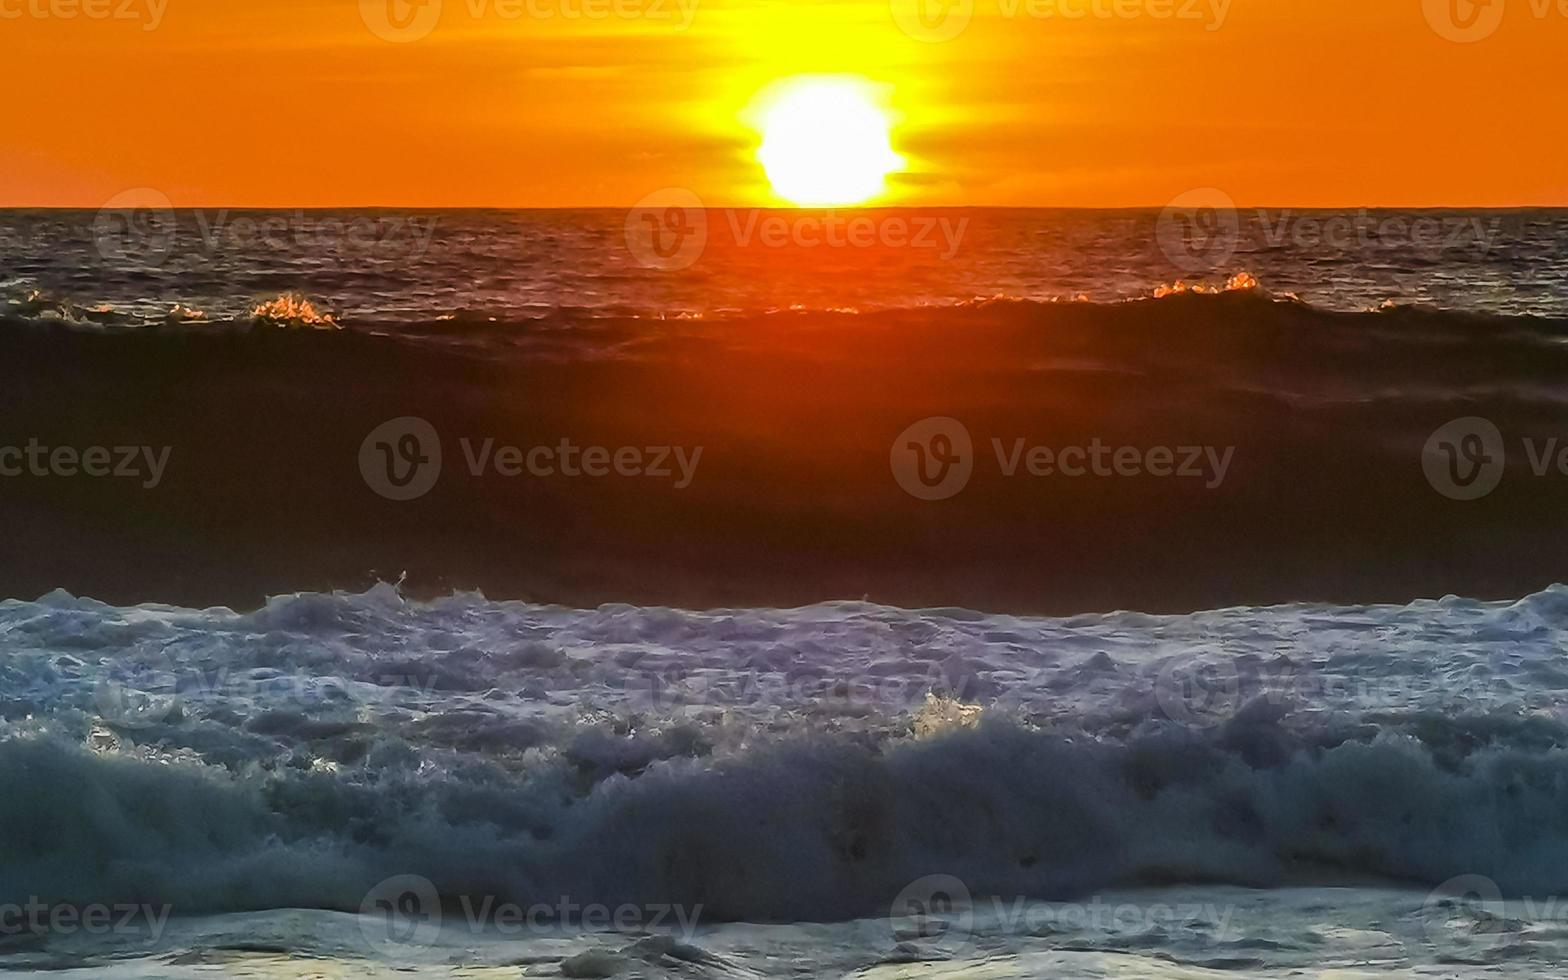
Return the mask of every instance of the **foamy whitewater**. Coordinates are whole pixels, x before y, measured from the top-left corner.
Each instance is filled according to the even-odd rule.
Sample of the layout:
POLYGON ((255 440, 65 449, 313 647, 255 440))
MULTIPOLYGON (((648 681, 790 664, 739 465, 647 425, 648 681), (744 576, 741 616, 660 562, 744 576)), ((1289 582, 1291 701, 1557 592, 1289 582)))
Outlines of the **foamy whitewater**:
POLYGON ((1405 606, 1240 608, 1166 617, 1126 613, 1048 619, 838 603, 791 610, 564 609, 459 594, 422 604, 383 584, 365 593, 279 596, 254 613, 148 605, 120 608, 62 593, 0 604, 0 911, 31 925, 0 938, 0 967, 25 976, 274 976, 448 976, 461 976, 869 977, 1547 976, 1568 952, 1568 807, 1568 675, 1562 657, 1568 590, 1559 586, 1514 602, 1424 601, 1405 606), (100 928, 43 926, 22 916, 28 908, 108 909, 100 928))

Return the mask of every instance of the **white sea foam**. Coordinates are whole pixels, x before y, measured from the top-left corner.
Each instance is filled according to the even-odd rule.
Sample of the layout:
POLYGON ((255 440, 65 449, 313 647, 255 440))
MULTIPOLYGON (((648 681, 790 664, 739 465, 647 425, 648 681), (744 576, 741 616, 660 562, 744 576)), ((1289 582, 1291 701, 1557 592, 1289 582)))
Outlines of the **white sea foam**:
MULTIPOLYGON (((165 903, 181 916, 299 907, 354 912, 382 880, 413 875, 448 904, 478 896, 526 905, 570 895, 578 903, 700 906, 706 921, 841 920, 874 913, 923 876, 951 875, 973 894, 1071 900, 1113 888, 1181 882, 1271 887, 1370 878, 1419 887, 1477 874, 1511 897, 1568 894, 1568 672, 1561 664, 1568 589, 1557 587, 1509 604, 1447 599, 1396 607, 1287 606, 1158 617, 1129 613, 1049 619, 839 603, 792 610, 571 609, 489 601, 473 593, 417 604, 384 584, 364 594, 280 596, 253 613, 154 606, 118 608, 56 592, 35 602, 0 602, 0 826, 0 902, 165 903)), ((1211 968, 1162 941, 1152 944, 1195 970, 1211 968)))

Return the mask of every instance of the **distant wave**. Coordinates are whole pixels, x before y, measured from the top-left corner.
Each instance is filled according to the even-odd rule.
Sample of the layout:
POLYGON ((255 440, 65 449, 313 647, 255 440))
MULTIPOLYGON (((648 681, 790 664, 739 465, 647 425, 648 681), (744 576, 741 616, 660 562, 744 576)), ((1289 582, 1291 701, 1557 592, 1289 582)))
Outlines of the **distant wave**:
POLYGON ((154 335, 160 327, 189 331, 204 328, 228 329, 256 326, 337 329, 334 315, 318 309, 315 303, 298 292, 286 292, 264 301, 254 303, 248 316, 211 318, 205 311, 177 302, 158 315, 115 308, 109 304, 83 305, 33 289, 13 289, 0 292, 0 324, 15 327, 51 327, 90 332, 141 332, 154 335))
POLYGON ((740 310, 640 309, 624 306, 533 305, 526 310, 458 310, 433 316, 404 310, 390 316, 373 312, 333 311, 299 292, 285 292, 269 299, 250 301, 247 315, 214 316, 180 303, 154 313, 100 304, 83 305, 31 289, 12 288, 0 294, 0 328, 48 328, 95 333, 132 333, 150 337, 170 335, 225 335, 261 327, 349 330, 397 338, 493 341, 497 347, 517 346, 541 330, 585 330, 584 345, 594 344, 594 331, 691 332, 757 322, 776 324, 831 321, 835 319, 895 324, 918 318, 926 322, 946 321, 959 328, 967 323, 1028 322, 1057 315, 1062 308, 1104 310, 1108 320, 1132 314, 1153 320, 1203 312, 1226 312, 1255 325, 1304 325, 1314 318, 1336 323, 1397 324, 1440 329, 1514 329, 1551 337, 1568 336, 1568 319, 1530 314, 1497 314, 1388 301, 1360 312, 1317 308, 1291 294, 1276 294, 1245 272, 1217 284, 1181 281, 1154 286, 1142 297, 1097 302, 1081 295, 1048 300, 1002 296, 978 296, 966 301, 890 306, 740 310))

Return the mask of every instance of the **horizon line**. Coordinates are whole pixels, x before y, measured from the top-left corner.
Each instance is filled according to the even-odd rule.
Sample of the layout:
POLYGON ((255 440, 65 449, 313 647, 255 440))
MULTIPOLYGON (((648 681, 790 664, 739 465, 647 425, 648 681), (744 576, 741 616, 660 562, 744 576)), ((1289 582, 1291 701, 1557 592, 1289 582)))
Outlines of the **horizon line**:
MULTIPOLYGON (((223 203, 209 204, 172 205, 174 211, 221 209, 257 211, 533 211, 563 212, 602 211, 623 212, 637 209, 640 205, 540 205, 476 204, 454 205, 416 204, 268 204, 223 203)), ((1088 205, 1007 204, 935 204, 887 203, 828 206, 801 206, 785 204, 704 204, 702 210, 755 210, 815 212, 910 210, 1033 211, 1158 211, 1172 206, 1172 201, 1148 204, 1088 205)), ((1526 211, 1568 210, 1568 203, 1488 204, 1303 204, 1236 203, 1236 210, 1261 209, 1331 211, 1367 210, 1386 211, 1526 211)), ((118 211, 159 210, 145 207, 107 208, 102 204, 20 204, 0 203, 0 211, 118 211)))

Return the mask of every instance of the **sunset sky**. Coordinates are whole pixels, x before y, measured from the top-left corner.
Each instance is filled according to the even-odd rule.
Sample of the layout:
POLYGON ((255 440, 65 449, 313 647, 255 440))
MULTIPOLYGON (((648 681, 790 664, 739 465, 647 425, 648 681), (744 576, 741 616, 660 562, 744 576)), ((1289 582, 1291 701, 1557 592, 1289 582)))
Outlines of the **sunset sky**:
POLYGON ((12 95, 12 120, 0 137, 0 205, 98 206, 127 188, 152 187, 180 206, 627 206, 660 187, 688 187, 712 205, 776 203, 757 161, 756 98, 773 83, 799 75, 854 75, 880 93, 894 121, 892 141, 907 170, 891 178, 889 202, 970 205, 1157 206, 1194 187, 1217 186, 1244 205, 1567 205, 1568 13, 1539 0, 1505 0, 1472 10, 1469 0, 969 0, 932 0, 923 22, 913 0, 497 0, 265 0, 0 0, 0 81, 12 95), (1443 16, 1494 16, 1494 25, 1444 24, 1443 16))

